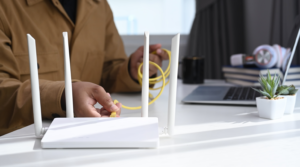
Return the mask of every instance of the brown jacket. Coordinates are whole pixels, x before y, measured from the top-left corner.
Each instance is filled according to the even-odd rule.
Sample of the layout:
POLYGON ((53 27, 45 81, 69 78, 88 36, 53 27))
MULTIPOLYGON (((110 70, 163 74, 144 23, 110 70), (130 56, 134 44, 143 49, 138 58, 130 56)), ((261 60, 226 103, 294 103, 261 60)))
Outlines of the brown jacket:
POLYGON ((107 92, 140 91, 140 86, 135 82, 131 78, 128 71, 128 59, 125 53, 122 41, 118 33, 113 20, 113 14, 106 0, 78 0, 76 23, 75 26, 58 0, 1 0, 0 3, 0 135, 4 134, 33 123, 32 103, 30 83, 30 77, 28 51, 26 33, 31 34, 36 41, 39 71, 42 117, 46 119, 51 119, 57 115, 64 116, 65 112, 61 108, 60 99, 64 89, 63 52, 63 43, 62 32, 67 31, 69 35, 70 52, 72 79, 77 80, 86 81, 99 84, 105 88, 107 92))

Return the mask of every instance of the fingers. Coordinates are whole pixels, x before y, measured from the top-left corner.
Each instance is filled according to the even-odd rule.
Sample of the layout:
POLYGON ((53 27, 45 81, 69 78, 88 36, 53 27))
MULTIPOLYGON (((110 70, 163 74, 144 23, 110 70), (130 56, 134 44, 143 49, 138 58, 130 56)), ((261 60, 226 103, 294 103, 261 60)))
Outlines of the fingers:
POLYGON ((138 65, 143 62, 143 57, 140 57, 137 62, 138 63, 140 63, 138 65))
POLYGON ((77 117, 100 117, 100 115, 94 107, 94 105, 96 102, 96 100, 95 100, 89 96, 90 88, 95 86, 96 85, 91 83, 85 82, 75 82, 77 83, 72 83, 73 95, 74 115, 77 117))
MULTIPOLYGON (((122 113, 121 112, 122 104, 119 102, 115 104, 118 108, 118 109, 119 110, 115 111, 118 116, 122 113)), ((111 99, 111 97, 110 93, 107 93, 107 94, 111 99)), ((107 111, 110 113, 106 113, 106 112, 103 114, 109 114, 110 116, 111 112, 107 111)), ((101 112, 100 114, 102 115, 101 112)), ((112 101, 113 101, 113 100, 112 99, 112 101)))
POLYGON ((114 112, 114 111, 117 112, 120 110, 113 102, 111 98, 102 87, 97 85, 97 86, 93 88, 92 92, 92 96, 96 99, 98 103, 102 105, 107 111, 114 112))
MULTIPOLYGON (((143 58, 144 46, 140 46, 131 56, 130 61, 130 74, 133 79, 136 80, 138 79, 137 72, 138 74, 138 69, 139 65, 143 62, 143 58)), ((162 64, 162 60, 167 60, 168 58, 168 56, 166 52, 161 49, 161 44, 152 44, 154 45, 149 45, 149 49, 150 55, 149 53, 150 60, 156 63, 161 66, 162 64), (156 51, 156 58, 153 53, 152 55, 151 53, 153 52, 156 51)), ((151 65, 150 66, 150 73, 148 74, 152 75, 155 74, 157 70, 155 66, 151 65)))
POLYGON ((167 52, 161 49, 157 49, 156 52, 157 55, 163 60, 168 60, 169 58, 169 56, 167 52))
POLYGON ((150 54, 149 56, 149 60, 159 65, 160 67, 162 64, 162 58, 159 56, 155 54, 150 54))
MULTIPOLYGON (((157 64, 161 66, 162 62, 162 57, 159 56, 155 54, 149 54, 149 60, 156 63, 157 64)), ((137 66, 141 65, 139 64, 143 62, 143 58, 141 57, 137 62, 137 66)))
POLYGON ((86 104, 83 106, 74 113, 75 117, 101 117, 100 113, 97 110, 94 106, 87 104, 86 104))
POLYGON ((113 100, 112 100, 109 93, 105 93, 107 92, 100 86, 92 83, 86 82, 77 82, 72 84, 73 91, 74 111, 74 115, 77 117, 93 117, 110 116, 111 112, 115 111, 119 116, 121 112, 121 104, 114 105, 113 100), (94 106, 97 102, 101 104, 103 107, 103 110, 97 109, 94 106))
POLYGON ((149 46, 149 49, 150 53, 156 51, 161 48, 161 44, 153 44, 149 46))
MULTIPOLYGON (((168 56, 166 52, 161 49, 159 48, 161 48, 161 44, 156 44, 148 46, 150 47, 149 52, 150 52, 149 56, 150 56, 152 52, 156 51, 156 54, 162 58, 162 60, 168 59, 168 56)), ((133 52, 132 58, 131 56, 132 62, 138 63, 142 63, 143 61, 143 53, 144 47, 142 46, 140 46, 134 54, 133 52)), ((150 59, 151 61, 151 56, 150 59)))
MULTIPOLYGON (((151 61, 157 64, 161 67, 162 65, 162 61, 161 57, 158 56, 154 54, 150 54, 149 58, 150 56, 150 61, 151 61)), ((151 76, 157 73, 157 69, 154 65, 150 64, 149 67, 149 71, 150 71, 149 75, 151 76)))
MULTIPOLYGON (((149 56, 149 60, 157 64, 161 67, 162 65, 162 58, 159 56, 155 54, 150 54, 149 56)), ((151 76, 157 73, 157 69, 154 65, 150 64, 149 67, 149 71, 150 71, 149 75, 151 76)), ((143 58, 140 58, 137 63, 137 67, 139 67, 139 65, 143 62, 143 58)), ((143 68, 141 68, 141 72, 143 73, 143 68)))
POLYGON ((109 117, 111 114, 112 113, 108 111, 103 108, 99 109, 98 110, 98 111, 101 115, 101 117, 109 117))
MULTIPOLYGON (((100 108, 102 109, 96 109, 99 114, 100 112, 101 117, 110 117, 111 113, 111 112, 106 110, 105 108, 100 108)), ((117 106, 120 110, 116 111, 117 117, 119 117, 121 112, 121 105, 122 107, 121 103, 118 103, 116 104, 117 106)))
POLYGON ((161 49, 161 44, 153 44, 155 45, 150 45, 150 49, 149 49, 151 54, 152 52, 156 51, 156 54, 160 57, 161 57, 162 60, 168 60, 169 58, 168 53, 165 51, 161 49))
POLYGON ((84 114, 85 115, 80 117, 100 117, 102 116, 98 113, 96 108, 90 105, 87 105, 89 106, 85 106, 87 107, 89 112, 85 112, 84 114))
MULTIPOLYGON (((161 48, 161 44, 151 44, 153 45, 149 45, 149 51, 150 53, 155 51, 160 48, 161 48)), ((142 53, 143 53, 144 49, 144 46, 140 46, 137 50, 138 51, 142 53)))
POLYGON ((118 117, 121 113, 122 104, 120 103, 118 103, 116 104, 119 109, 120 110, 116 111, 118 117))

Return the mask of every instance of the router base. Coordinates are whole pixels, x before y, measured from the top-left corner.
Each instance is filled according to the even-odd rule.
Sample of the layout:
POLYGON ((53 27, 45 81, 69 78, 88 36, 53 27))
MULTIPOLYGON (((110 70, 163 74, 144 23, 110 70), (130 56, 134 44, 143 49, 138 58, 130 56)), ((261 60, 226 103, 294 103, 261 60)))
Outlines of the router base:
POLYGON ((158 120, 157 118, 57 118, 54 119, 43 138, 41 142, 43 148, 154 148, 158 147, 159 143, 158 120))

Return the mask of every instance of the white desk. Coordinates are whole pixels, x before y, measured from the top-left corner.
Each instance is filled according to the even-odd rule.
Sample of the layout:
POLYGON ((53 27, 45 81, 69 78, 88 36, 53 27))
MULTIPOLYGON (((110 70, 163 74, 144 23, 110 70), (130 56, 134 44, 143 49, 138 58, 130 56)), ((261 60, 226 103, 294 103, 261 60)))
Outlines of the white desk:
MULTIPOLYGON (((255 107, 198 105, 187 105, 180 102, 182 98, 191 92, 197 85, 183 85, 179 80, 178 89, 176 119, 176 133, 178 134, 171 138, 167 137, 161 137, 160 142, 160 147, 156 149, 41 149, 40 140, 35 138, 32 125, 0 137, 0 166, 9 166, 36 167, 47 166, 51 167, 70 166, 114 166, 118 167, 141 166, 151 167, 156 166, 190 166, 249 167, 300 167, 300 107, 297 107, 294 114, 286 116, 278 120, 270 120, 259 118, 255 107)), ((150 106, 149 111, 149 115, 158 117, 159 121, 160 127, 165 127, 167 119, 167 107, 168 87, 156 103, 150 106)), ((126 105, 136 106, 140 104, 140 94, 112 94, 113 99, 117 99, 126 105)), ((122 116, 140 116, 140 110, 129 111, 122 109, 122 116)), ((217 81, 207 81, 206 85, 219 85, 223 82, 217 81)), ((49 124, 49 122, 44 122, 44 124, 49 124)))

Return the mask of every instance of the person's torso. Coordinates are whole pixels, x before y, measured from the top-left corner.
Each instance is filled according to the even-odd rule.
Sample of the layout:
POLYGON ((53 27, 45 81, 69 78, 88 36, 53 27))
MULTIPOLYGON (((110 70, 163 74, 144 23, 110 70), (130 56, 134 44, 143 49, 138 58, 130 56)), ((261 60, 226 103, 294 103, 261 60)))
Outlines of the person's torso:
POLYGON ((63 41, 62 32, 68 32, 69 38, 70 58, 71 62, 72 78, 96 83, 100 84, 100 81, 105 54, 105 39, 106 19, 105 6, 102 1, 88 0, 78 0, 78 4, 76 21, 76 25, 71 21, 58 0, 6 0, 0 2, 0 6, 5 18, 1 18, 4 27, 4 32, 11 40, 11 48, 17 62, 20 73, 20 79, 22 82, 30 78, 29 64, 27 42, 27 34, 30 34, 36 41, 39 71, 39 78, 50 80, 64 80, 64 74, 63 41))

